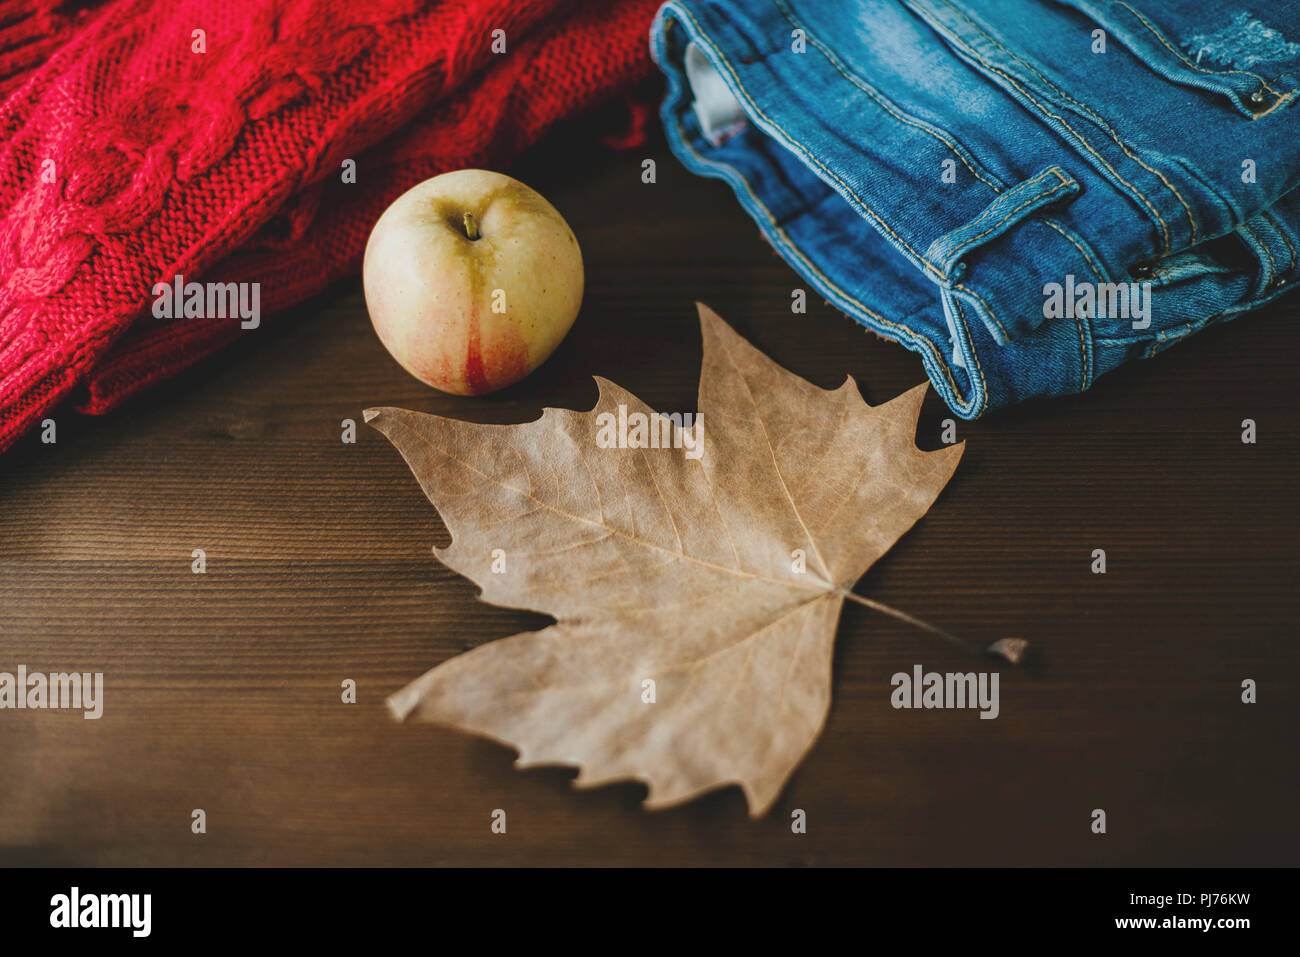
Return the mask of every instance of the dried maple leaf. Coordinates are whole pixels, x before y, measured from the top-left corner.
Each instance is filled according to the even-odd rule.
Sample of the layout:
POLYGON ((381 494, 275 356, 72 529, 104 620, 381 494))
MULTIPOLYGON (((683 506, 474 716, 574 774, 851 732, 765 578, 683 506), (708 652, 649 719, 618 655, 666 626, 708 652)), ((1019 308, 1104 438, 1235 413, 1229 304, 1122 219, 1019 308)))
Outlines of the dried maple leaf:
POLYGON ((930 506, 957 466, 961 445, 922 453, 913 440, 925 384, 874 408, 865 403, 851 377, 835 391, 823 390, 782 369, 700 304, 704 349, 698 402, 703 425, 702 457, 688 456, 691 434, 672 433, 680 448, 606 448, 597 443, 602 413, 654 414, 626 390, 598 377, 599 401, 588 413, 548 408, 534 423, 484 426, 392 408, 366 410, 365 417, 398 447, 454 539, 435 554, 444 564, 479 584, 485 601, 553 615, 556 625, 488 643, 431 670, 389 699, 393 713, 458 727, 518 748, 517 766, 579 765, 578 787, 636 778, 649 786, 646 807, 668 807, 730 782, 740 784, 755 818, 765 812, 817 737, 829 711, 833 639, 843 602, 851 586, 930 506))

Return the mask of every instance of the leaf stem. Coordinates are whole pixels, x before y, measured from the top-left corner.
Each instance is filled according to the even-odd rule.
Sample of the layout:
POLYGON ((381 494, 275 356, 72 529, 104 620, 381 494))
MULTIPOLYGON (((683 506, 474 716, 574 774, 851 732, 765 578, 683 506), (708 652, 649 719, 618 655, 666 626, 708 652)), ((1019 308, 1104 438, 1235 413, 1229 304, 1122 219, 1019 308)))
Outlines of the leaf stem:
POLYGON ((1026 640, 1015 638, 1003 638, 983 649, 937 626, 933 625, 907 613, 877 601, 857 594, 845 588, 839 588, 838 593, 848 599, 938 636, 974 655, 994 655, 1003 658, 1013 665, 1019 663, 1028 644, 1026 640))

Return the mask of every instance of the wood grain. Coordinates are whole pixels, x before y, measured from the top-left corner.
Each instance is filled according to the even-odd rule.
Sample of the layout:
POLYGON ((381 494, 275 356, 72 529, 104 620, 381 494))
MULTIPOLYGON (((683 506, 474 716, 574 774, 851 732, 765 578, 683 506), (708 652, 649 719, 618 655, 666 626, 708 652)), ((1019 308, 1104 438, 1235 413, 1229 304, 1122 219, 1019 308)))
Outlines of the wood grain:
MULTIPOLYGON (((813 298, 807 317, 789 314, 797 276, 766 247, 725 186, 686 174, 660 143, 631 154, 596 154, 571 130, 538 147, 515 172, 563 210, 584 246, 589 284, 579 323, 548 365, 516 388, 484 400, 440 396, 411 379, 385 353, 370 329, 357 280, 347 281, 196 369, 101 420, 60 411, 56 446, 29 439, 0 460, 0 669, 104 671, 107 697, 101 721, 60 712, 0 711, 0 864, 639 864, 1164 864, 1295 864, 1300 848, 1297 759, 1297 396, 1298 296, 1105 377, 1085 396, 1028 404, 957 428, 969 444, 961 468, 930 514, 860 583, 858 590, 982 643, 1013 634, 1034 642, 1029 667, 1002 675, 1000 719, 980 722, 973 712, 892 710, 889 676, 916 663, 941 671, 973 667, 957 650, 861 607, 846 608, 835 655, 834 702, 826 731, 766 819, 752 824, 734 787, 670 812, 642 812, 636 783, 575 793, 567 769, 514 772, 509 749, 436 727, 395 725, 382 700, 428 667, 477 644, 547 623, 543 617, 491 607, 429 554, 447 535, 394 449, 360 422, 364 406, 387 404, 492 422, 526 422, 548 405, 590 408, 600 373, 663 409, 693 409, 699 369, 698 298, 785 367, 827 388, 852 373, 873 404, 923 380, 918 358, 875 338, 813 298), (1259 704, 1241 704, 1240 682, 1259 681, 1259 704), (1108 834, 1090 833, 1091 809, 1107 809, 1108 834), (1092 549, 1107 549, 1108 574, 1090 574, 1092 549), (207 811, 208 834, 190 833, 191 808, 207 811), (358 681, 359 703, 339 702, 342 679, 358 681), (658 160, 658 183, 640 182, 644 155, 658 160), (1241 444, 1240 421, 1258 421, 1258 444, 1241 444), (356 445, 340 442, 342 419, 358 421, 356 445), (489 831, 495 808, 508 811, 508 834, 489 831), (207 574, 190 572, 193 548, 207 551, 207 574), (807 812, 808 834, 791 834, 790 813, 807 812)), ((945 407, 930 395, 917 439, 937 448, 945 407)))

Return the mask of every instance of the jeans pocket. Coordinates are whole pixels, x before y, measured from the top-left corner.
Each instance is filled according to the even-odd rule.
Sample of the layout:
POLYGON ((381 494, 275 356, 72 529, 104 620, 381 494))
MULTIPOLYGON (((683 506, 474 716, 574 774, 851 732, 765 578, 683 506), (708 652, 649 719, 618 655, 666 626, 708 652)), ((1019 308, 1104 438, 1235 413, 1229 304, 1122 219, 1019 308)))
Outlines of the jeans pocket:
POLYGON ((1295 29, 1293 3, 1264 0, 1252 4, 1249 11, 1232 3, 1203 3, 1180 0, 1058 0, 1089 18, 1105 33, 1118 39, 1141 63, 1174 84, 1206 90, 1226 98, 1236 111, 1254 120, 1285 106, 1293 105, 1300 90, 1300 44, 1282 33, 1282 28, 1295 29))

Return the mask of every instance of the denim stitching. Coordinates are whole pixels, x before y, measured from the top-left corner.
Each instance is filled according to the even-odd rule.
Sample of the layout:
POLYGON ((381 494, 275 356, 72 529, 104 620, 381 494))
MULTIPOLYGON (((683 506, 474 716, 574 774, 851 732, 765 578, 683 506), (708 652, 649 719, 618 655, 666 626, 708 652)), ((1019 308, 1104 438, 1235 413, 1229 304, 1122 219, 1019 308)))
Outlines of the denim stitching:
MULTIPOLYGON (((1090 328, 1085 332, 1084 316, 1079 315, 1076 309, 1075 322, 1079 333, 1081 361, 1081 384, 1080 392, 1086 391, 1092 380, 1092 368, 1086 338, 1096 338, 1090 328)), ((1078 250, 1093 271, 1093 275, 1099 282, 1104 281, 1104 274, 1081 243, 1058 223, 1048 218, 1043 218, 1043 222, 1058 232, 1078 250)))
MULTIPOLYGON (((806 158, 842 186, 858 205, 877 225, 891 236, 905 249, 909 252, 920 265, 946 281, 946 277, 923 256, 918 253, 881 218, 846 182, 819 160, 799 141, 790 134, 783 126, 761 110, 744 87, 730 62, 715 45, 709 44, 734 80, 736 87, 756 114, 781 132, 791 147, 798 149, 806 158)), ((703 31, 693 14, 684 7, 679 7, 680 12, 689 18, 702 37, 703 31)))
MULTIPOLYGON (((894 331, 904 339, 922 347, 942 373, 953 393, 959 400, 960 411, 970 411, 974 406, 974 400, 962 401, 962 393, 936 346, 927 338, 902 325, 890 321, 868 307, 831 280, 793 243, 767 207, 754 193, 748 182, 737 173, 735 178, 757 207, 763 210, 772 228, 781 238, 786 248, 796 256, 828 287, 838 292, 845 300, 884 326, 894 331)), ((745 89, 725 55, 713 44, 708 45, 727 68, 739 91, 756 111, 763 115, 745 89)), ((682 136, 681 143, 701 164, 729 169, 726 165, 707 160, 682 136)), ((691 21, 699 37, 703 38, 704 33, 698 21, 688 9, 678 6, 674 10, 691 21)), ((984 403, 975 414, 982 412, 988 401, 986 384, 981 376, 981 384, 984 389, 984 403)), ((773 123, 794 145, 798 145, 779 124, 773 123)))
MULTIPOLYGON (((1070 184, 1058 168, 1053 167, 1026 181, 1031 183, 1044 177, 1049 173, 1054 173, 1061 181, 1060 185, 1029 199, 1006 214, 1002 219, 977 236, 964 241, 947 254, 950 258, 958 250, 967 247, 989 233, 995 230, 1026 206, 1052 195, 1070 184)), ((1012 339, 996 312, 984 298, 969 287, 955 282, 952 287, 969 295, 978 301, 1003 337, 1008 340, 1012 339)), ((967 229, 989 214, 989 207, 967 225, 967 229)), ((951 275, 951 270, 944 270, 944 277, 947 281, 951 275)))
POLYGON ((1276 221, 1268 215, 1267 211, 1261 213, 1261 215, 1275 230, 1282 239, 1288 249, 1290 257, 1290 263, 1287 270, 1294 268, 1297 264, 1297 252, 1280 221, 1276 221))
MULTIPOLYGON (((981 175, 963 155, 960 147, 954 142, 944 137, 941 132, 894 109, 892 105, 880 97, 864 81, 845 69, 833 52, 828 50, 800 18, 796 17, 783 0, 773 0, 789 23, 797 29, 801 29, 834 68, 896 118, 929 134, 944 143, 963 163, 976 178, 990 186, 995 194, 1000 194, 998 185, 981 175)), ((1083 257, 1099 281, 1103 279, 1104 274, 1089 252, 1061 226, 1051 219, 1043 216, 1043 221, 1070 242, 1083 257)), ((971 226, 989 213, 987 209, 967 226, 971 226)), ((1043 172, 1029 181, 1037 180, 1049 172, 1060 172, 1052 169, 1043 172)), ((1082 322, 1078 325, 1082 336, 1082 322)))
MULTIPOLYGON (((875 94, 866 83, 844 69, 841 65, 838 60, 821 42, 802 20, 795 16, 793 12, 784 2, 784 0, 772 0, 787 21, 795 28, 803 30, 806 37, 811 40, 816 48, 821 52, 828 62, 833 67, 846 79, 865 93, 889 113, 900 121, 913 126, 926 132, 945 143, 953 153, 957 156, 976 178, 983 182, 991 188, 996 195, 1000 195, 998 187, 980 174, 966 159, 956 144, 952 141, 946 139, 938 132, 926 125, 918 122, 895 110, 891 105, 875 94)), ((996 327, 998 328, 1004 338, 1010 339, 1011 338, 1007 333, 1004 325, 996 313, 984 298, 969 288, 960 284, 956 284, 954 288, 968 293, 981 303, 996 327)), ((1040 178, 1050 172, 1054 172, 1062 181, 1062 185, 1068 185, 1058 169, 1053 168, 1045 171, 1037 177, 1034 177, 1030 182, 1040 178)), ((987 207, 984 212, 978 217, 966 225, 968 227, 972 226, 990 212, 987 207)), ((1022 206, 1013 211, 998 224, 991 228, 995 229, 1021 208, 1022 206)), ((950 272, 946 270, 942 273, 944 281, 950 281, 950 272)), ((966 245, 977 240, 988 233, 984 233, 968 241, 966 245)), ((769 119, 769 121, 780 128, 780 125, 769 119)), ((739 86, 739 78, 736 76, 737 83, 739 86)), ((902 241, 901 237, 897 237, 901 243, 902 241)), ((842 184, 847 189, 847 184, 842 184)), ((1079 248, 1077 243, 1075 243, 1076 248, 1079 248)), ((745 99, 749 99, 748 94, 745 99)), ((861 199, 857 200, 861 203, 861 199)), ((1080 248, 1080 252, 1084 251, 1080 248)), ((956 391, 955 383, 954 390, 956 391)), ((785 134, 789 137, 788 133, 785 134)))
POLYGON ((1244 223, 1239 225, 1238 229, 1243 231, 1258 243, 1263 250, 1269 261, 1272 276, 1270 277, 1269 282, 1264 284, 1265 289, 1272 284, 1273 280, 1278 274, 1276 262, 1269 248, 1267 243, 1260 239, 1258 235, 1244 223))
MULTIPOLYGON (((1082 373, 1084 385, 1079 391, 1086 391, 1093 380, 1093 370, 1091 360, 1091 350, 1085 340, 1085 334, 1089 341, 1095 342, 1095 332, 1091 329, 1091 320, 1085 333, 1084 321, 1085 317, 1078 315, 1076 310, 1076 324, 1080 336, 1083 371, 1082 373)), ((1089 266, 1098 282, 1107 281, 1104 273, 1078 238, 1052 219, 1044 217, 1043 222, 1058 232, 1077 249, 1089 266)))
POLYGON ((1000 192, 999 183, 985 177, 972 165, 973 157, 969 161, 955 141, 948 139, 928 124, 910 117, 896 109, 879 95, 863 80, 845 69, 837 57, 822 44, 799 18, 788 8, 783 0, 772 0, 782 14, 792 26, 803 31, 805 35, 839 73, 865 93, 899 121, 922 130, 945 144, 977 179, 989 186, 996 194, 1000 192))
POLYGON ((1104 273, 1083 245, 1063 227, 1054 220, 1043 216, 1042 221, 1058 232, 1078 250, 1093 271, 1095 277, 1100 281, 1104 281, 1104 273))
POLYGON ((962 322, 962 334, 969 353, 975 362, 977 372, 980 382, 980 394, 984 396, 984 404, 976 415, 982 413, 987 405, 988 398, 987 385, 978 354, 970 338, 968 330, 969 321, 966 317, 960 301, 954 297, 953 301, 962 322))
POLYGON ((978 301, 983 307, 1004 338, 1010 341, 1013 337, 1008 335, 1005 328, 995 312, 991 307, 986 300, 973 290, 965 286, 956 283, 952 288, 966 293, 978 301))
MULTIPOLYGON (((930 356, 943 375, 953 393, 958 399, 959 411, 968 412, 974 408, 974 399, 966 399, 938 349, 931 340, 904 325, 893 322, 870 308, 833 281, 795 245, 767 207, 758 197, 745 179, 737 174, 737 181, 767 218, 772 228, 779 236, 783 245, 828 287, 834 290, 846 301, 877 322, 898 334, 905 340, 920 345, 930 356)), ((683 136, 680 141, 702 164, 729 169, 726 165, 711 161, 700 155, 683 136)), ((987 387, 981 371, 981 384, 985 405, 987 405, 987 387)), ((982 406, 976 414, 984 410, 982 406)), ((974 354, 973 344, 970 351, 974 354)))
POLYGON ((942 30, 957 44, 969 52, 971 56, 989 70, 1004 78, 1045 114, 1057 120, 1074 135, 1079 144, 1096 158, 1103 167, 1111 172, 1118 181, 1128 188, 1134 196, 1141 199, 1160 226, 1162 238, 1162 251, 1166 253, 1170 251, 1171 240, 1168 226, 1148 197, 1125 179, 1062 117, 1054 113, 1041 103, 1014 78, 987 60, 977 51, 943 24, 935 23, 936 27, 942 30))
MULTIPOLYGON (((1053 219, 1042 217, 1041 221, 1056 231, 1065 239, 1072 244, 1084 259, 1098 281, 1104 281, 1104 274, 1091 255, 1077 238, 1053 219)), ((1079 334, 1081 362, 1081 383, 1080 392, 1086 391, 1091 379, 1092 369, 1087 347, 1087 337, 1090 333, 1084 329, 1083 316, 1075 315, 1076 327, 1079 334)))
POLYGON ((1203 67, 1187 58, 1181 51, 1172 46, 1159 30, 1141 13, 1123 0, 1118 0, 1119 4, 1132 12, 1164 46, 1190 67, 1198 71, 1213 76, 1220 76, 1230 73, 1235 73, 1252 77, 1260 82, 1263 87, 1276 96, 1282 96, 1278 91, 1274 90, 1262 76, 1252 72, 1234 69, 1224 70, 1213 70, 1203 67))
POLYGON ((1040 109, 1059 122, 1074 135, 1081 145, 1089 152, 1125 186, 1135 195, 1143 201, 1159 225, 1162 237, 1162 251, 1167 254, 1171 249, 1171 235, 1167 224, 1151 200, 1138 188, 1126 180, 1089 144, 1085 138, 1062 117, 1052 112, 1035 98, 1018 82, 1003 70, 986 61, 972 50, 973 54, 991 70, 1006 79, 1040 109))
MULTIPOLYGON (((829 287, 839 293, 846 302, 851 303, 872 319, 901 336, 908 342, 917 343, 930 357, 940 371, 958 399, 958 411, 970 412, 975 405, 974 399, 966 399, 935 344, 922 335, 896 322, 886 319, 831 279, 791 241, 786 231, 777 223, 776 218, 750 186, 747 180, 736 171, 736 179, 727 178, 732 182, 737 182, 763 214, 786 248, 800 259, 804 265, 829 287)), ((731 167, 699 155, 687 138, 682 135, 681 144, 703 165, 735 171, 731 167)), ((980 379, 985 403, 975 415, 979 415, 988 403, 988 390, 982 372, 980 379)), ((684 9, 679 8, 679 12, 686 13, 684 9)), ((974 345, 970 350, 974 354, 974 345)))
MULTIPOLYGON (((847 183, 810 153, 806 147, 778 122, 761 110, 750 95, 728 59, 714 43, 709 45, 731 76, 737 90, 756 113, 781 132, 791 146, 796 147, 804 156, 843 187, 869 217, 915 257, 921 266, 940 277, 945 283, 950 281, 949 276, 939 270, 905 241, 872 209, 862 199, 847 183)), ((968 294, 981 303, 991 319, 1005 338, 1010 339, 1002 322, 987 301, 968 287, 956 283, 953 288, 968 294)), ((703 36, 704 32, 694 14, 683 6, 678 10, 690 20, 699 35, 703 36)), ((959 391, 949 375, 949 381, 955 392, 959 391)), ((885 321, 876 316, 879 321, 885 321)))
MULTIPOLYGON (((947 252, 945 258, 956 257, 959 251, 965 249, 999 228, 1021 210, 1037 202, 1045 202, 1056 193, 1068 188, 1072 184, 1061 177, 1059 171, 1053 170, 1062 179, 1059 184, 1046 191, 1029 198, 1008 212, 1001 220, 991 225, 983 232, 975 236, 967 238, 947 252)), ((968 225, 968 228, 989 213, 987 209, 968 225)), ((1026 183, 1035 181, 1031 179, 1026 183)))
POLYGON ((1076 326, 1079 332, 1079 339, 1081 362, 1079 392, 1086 391, 1091 380, 1091 366, 1085 336, 1084 322, 1088 323, 1087 337, 1093 336, 1091 310, 1087 311, 1081 316, 1076 309, 1076 326))
MULTIPOLYGON (((1282 293, 1276 289, 1271 295, 1259 297, 1248 305, 1225 308, 1219 312, 1203 319, 1190 321, 1172 329, 1158 332, 1148 348, 1145 358, 1154 357, 1158 346, 1169 347, 1197 331, 1226 318, 1254 310, 1275 299, 1282 293)), ((1131 340, 1106 340, 1098 340, 1109 345, 1133 345, 1131 340)))
POLYGON ((1274 104, 1268 109, 1262 112, 1255 114, 1251 117, 1251 121, 1257 120, 1267 116, 1287 103, 1295 96, 1295 91, 1280 96, 1274 104))
POLYGON ((1105 130, 1126 155, 1140 166, 1158 177, 1177 199, 1187 214, 1192 230, 1191 238, 1194 245, 1198 240, 1200 229, 1192 209, 1181 193, 1161 171, 1149 165, 1133 152, 1120 138, 1115 130, 1099 115, 1089 107, 1071 97, 1052 82, 1031 64, 1014 52, 1005 47, 1001 42, 948 0, 942 0, 1011 57, 1020 62, 1060 96, 1079 108, 1105 130))
MULTIPOLYGON (((975 410, 975 397, 966 400, 935 344, 928 338, 875 312, 834 282, 794 244, 744 178, 737 174, 735 179, 766 217, 787 250, 796 256, 822 283, 879 324, 893 331, 903 339, 919 346, 929 355, 957 399, 957 410, 977 416, 988 406, 987 384, 977 352, 967 333, 962 336, 976 365, 983 403, 975 410)), ((885 223, 848 184, 818 160, 779 123, 763 112, 749 94, 727 58, 716 46, 711 44, 711 48, 733 79, 737 89, 757 114, 781 132, 790 144, 842 186, 872 220, 892 236, 926 268, 937 273, 934 267, 885 223)), ((1168 236, 1167 226, 1147 197, 1121 177, 1064 119, 1048 111, 1014 79, 988 62, 963 42, 964 46, 982 63, 1008 80, 1045 112, 1062 122, 1099 161, 1146 203, 1168 236)), ((1086 389, 1091 367, 1087 352, 1086 330, 1080 317, 1076 317, 1076 326, 1079 332, 1081 356, 1081 391, 1086 389)), ((1044 218, 1044 222, 1058 232, 1077 249, 1097 276, 1102 276, 1103 272, 1089 253, 1055 221, 1044 218)), ((968 287, 956 283, 953 288, 970 296, 981 303, 996 326, 1006 335, 1005 328, 985 299, 968 287)), ((701 164, 727 169, 731 167, 705 159, 682 137, 682 143, 701 164)), ((690 11, 679 7, 678 11, 693 23, 699 35, 704 35, 699 23, 690 11)), ((953 299, 964 325, 970 322, 959 300, 953 299)))
MULTIPOLYGON (((990 204, 977 216, 965 224, 961 229, 970 229, 991 214, 994 204, 990 204)), ((1019 186, 1027 186, 1040 180, 1053 170, 1049 169, 1041 172, 1030 179, 1023 182, 1019 186)))

